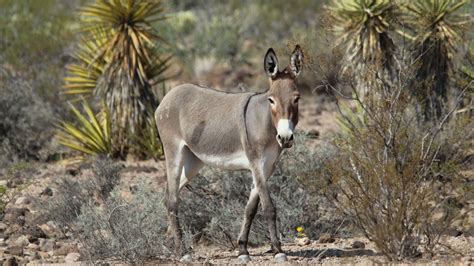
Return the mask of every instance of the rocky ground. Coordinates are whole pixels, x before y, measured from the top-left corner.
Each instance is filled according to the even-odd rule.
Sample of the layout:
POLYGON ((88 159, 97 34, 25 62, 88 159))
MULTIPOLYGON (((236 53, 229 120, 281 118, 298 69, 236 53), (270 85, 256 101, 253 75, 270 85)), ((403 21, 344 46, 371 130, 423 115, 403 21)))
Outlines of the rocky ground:
MULTIPOLYGON (((289 264, 321 264, 326 265, 343 264, 374 265, 382 263, 389 263, 386 258, 377 252, 373 243, 363 238, 348 238, 344 239, 328 237, 327 235, 323 235, 317 240, 311 240, 309 244, 305 245, 300 245, 299 240, 294 243, 286 243, 283 247, 287 255, 289 264)), ((418 264, 439 264, 443 265, 450 264, 473 264, 474 252, 473 248, 474 242, 474 237, 447 237, 443 240, 450 245, 459 254, 455 255, 439 254, 432 258, 421 258, 415 261, 418 264)), ((224 252, 216 248, 201 248, 194 257, 199 263, 224 264, 238 263, 236 251, 228 251, 224 252)), ((252 263, 259 264, 274 263, 273 255, 267 246, 250 249, 252 263)), ((446 247, 445 252, 449 251, 446 247)))
MULTIPOLYGON (((7 265, 34 263, 70 263, 83 261, 80 244, 52 221, 43 216, 44 206, 57 192, 54 184, 59 176, 73 176, 77 178, 87 178, 91 169, 65 166, 61 163, 48 164, 30 163, 17 165, 11 169, 0 172, 0 186, 7 189, 2 198, 6 203, 4 216, 0 221, 0 263, 7 265)), ((385 263, 386 259, 376 251, 374 244, 363 238, 334 238, 329 235, 324 235, 318 239, 309 239, 302 244, 300 239, 294 243, 285 243, 283 247, 286 251, 290 263, 299 263, 337 264, 346 263, 363 265, 385 263)), ((335 107, 327 103, 328 99, 323 97, 313 100, 318 95, 305 95, 301 109, 300 130, 308 133, 312 140, 310 145, 317 146, 328 135, 338 129, 335 120, 335 107), (318 103, 317 107, 310 103, 318 103)), ((474 236, 463 232, 452 232, 442 240, 450 247, 444 247, 441 253, 432 258, 420 258, 415 262, 430 264, 472 264, 474 255, 474 236)), ((120 173, 120 186, 130 188, 138 184, 137 175, 148 180, 148 184, 157 189, 161 188, 165 178, 165 170, 164 161, 126 161, 120 173)), ((194 261, 198 263, 226 264, 237 263, 235 251, 224 251, 216 247, 202 246, 195 249, 194 261)), ((274 261, 267 247, 250 248, 252 263, 270 263, 274 261)), ((170 263, 170 260, 152 261, 152 263, 170 263)))

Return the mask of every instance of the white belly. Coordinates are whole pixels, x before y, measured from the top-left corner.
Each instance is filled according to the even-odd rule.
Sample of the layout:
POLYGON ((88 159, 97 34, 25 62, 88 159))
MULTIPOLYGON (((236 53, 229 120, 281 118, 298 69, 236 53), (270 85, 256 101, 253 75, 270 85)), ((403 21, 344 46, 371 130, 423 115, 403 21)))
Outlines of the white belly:
POLYGON ((246 169, 250 169, 249 161, 244 151, 240 151, 235 153, 222 155, 215 155, 195 154, 201 161, 207 165, 219 168, 233 170, 246 169))

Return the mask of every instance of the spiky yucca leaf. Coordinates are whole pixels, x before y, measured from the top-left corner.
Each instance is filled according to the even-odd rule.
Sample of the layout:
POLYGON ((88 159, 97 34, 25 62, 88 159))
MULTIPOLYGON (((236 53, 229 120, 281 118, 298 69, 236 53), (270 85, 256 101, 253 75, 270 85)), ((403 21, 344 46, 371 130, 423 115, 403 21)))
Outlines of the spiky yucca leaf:
POLYGON ((369 77, 365 76, 375 72, 382 72, 387 75, 392 75, 394 66, 395 46, 389 32, 394 30, 399 10, 393 1, 387 0, 342 0, 344 1, 333 0, 331 5, 328 8, 329 16, 332 20, 332 26, 334 31, 338 38, 336 42, 344 47, 345 53, 343 71, 352 70, 358 81, 362 96, 369 85, 367 81, 374 80, 372 76, 369 77))
POLYGON ((414 52, 413 56, 417 63, 417 67, 416 80, 421 81, 422 84, 417 92, 421 99, 425 99, 425 114, 428 118, 433 116, 438 117, 441 115, 443 102, 446 98, 452 69, 454 56, 457 52, 457 47, 462 38, 462 33, 467 30, 467 24, 471 22, 468 14, 458 14, 457 11, 469 1, 462 0, 460 1, 449 0, 426 0, 422 1, 409 1, 405 7, 407 12, 404 21, 405 25, 415 33, 415 37, 413 41, 414 52))
POLYGON ((133 0, 97 0, 96 3, 84 7, 81 12, 85 25, 84 30, 90 33, 95 37, 97 32, 105 33, 99 36, 104 43, 99 52, 100 56, 107 57, 112 63, 120 63, 118 71, 125 71, 132 81, 136 79, 143 85, 154 77, 149 75, 145 70, 147 66, 156 63, 153 49, 157 40, 164 41, 155 31, 150 24, 155 21, 167 18, 163 14, 163 9, 161 1, 133 0))
POLYGON ((72 149, 87 155, 96 156, 101 155, 110 156, 112 153, 112 146, 111 129, 110 116, 107 108, 104 105, 101 112, 96 116, 89 104, 84 99, 82 102, 82 107, 84 114, 71 103, 70 106, 72 112, 77 121, 77 125, 71 122, 61 121, 58 126, 59 130, 57 135, 59 143, 72 149))
POLYGON ((68 95, 89 96, 94 92, 100 79, 104 72, 107 63, 106 58, 99 57, 100 51, 105 43, 105 38, 106 34, 101 31, 98 31, 93 34, 95 38, 87 38, 83 37, 81 41, 78 45, 77 50, 73 55, 77 62, 68 66, 67 67, 67 75, 64 79, 65 83, 63 93, 68 95))
POLYGON ((163 72, 168 68, 170 58, 162 59, 158 51, 157 43, 163 40, 151 26, 154 21, 165 19, 162 2, 147 0, 96 0, 96 2, 82 8, 80 13, 84 24, 83 30, 86 36, 93 42, 101 44, 95 51, 95 60, 104 60, 105 64, 102 69, 102 73, 93 92, 104 98, 111 113, 111 119, 114 124, 114 129, 123 143, 127 142, 127 135, 136 133, 145 126, 147 117, 152 116, 149 110, 153 110, 159 105, 151 88, 153 84, 163 80, 163 72))

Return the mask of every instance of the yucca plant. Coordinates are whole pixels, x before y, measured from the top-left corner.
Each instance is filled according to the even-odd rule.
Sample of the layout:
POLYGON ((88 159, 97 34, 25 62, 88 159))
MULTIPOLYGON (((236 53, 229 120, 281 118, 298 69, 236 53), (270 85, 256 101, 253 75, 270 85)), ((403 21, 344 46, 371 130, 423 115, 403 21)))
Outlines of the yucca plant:
POLYGON ((111 157, 113 152, 110 115, 104 103, 102 106, 102 110, 99 114, 95 114, 87 101, 82 100, 82 107, 84 114, 71 103, 69 105, 77 124, 65 121, 61 121, 58 126, 59 130, 57 135, 59 143, 87 155, 94 156, 102 156, 111 157))
POLYGON ((164 42, 152 25, 154 22, 165 19, 162 2, 149 0, 96 0, 95 3, 87 5, 80 10, 82 40, 75 55, 78 63, 68 66, 68 74, 65 80, 64 93, 73 95, 88 96, 94 95, 104 100, 110 113, 115 148, 124 152, 137 143, 132 141, 134 135, 140 135, 142 131, 148 132, 150 125, 147 121, 153 116, 153 112, 158 105, 158 101, 153 91, 153 86, 165 80, 164 73, 168 68, 171 57, 163 57, 160 53, 158 44, 164 42))
POLYGON ((99 80, 103 74, 106 66, 106 62, 104 58, 97 58, 97 51, 104 45, 103 38, 98 38, 94 40, 88 40, 84 38, 79 44, 77 50, 73 55, 77 62, 67 66, 67 75, 64 79, 65 83, 63 93, 69 95, 84 96, 88 97, 92 95, 98 84, 99 80))
POLYGON ((450 78, 452 74, 454 58, 456 54, 459 43, 462 39, 462 34, 466 30, 466 26, 470 21, 469 14, 458 14, 457 11, 469 1, 462 0, 425 0, 423 1, 409 1, 405 6, 407 13, 403 20, 405 25, 414 32, 415 36, 413 41, 414 53, 413 57, 416 62, 416 80, 423 83, 416 92, 425 102, 425 109, 424 111, 426 118, 434 117, 439 118, 442 113, 443 103, 446 100, 450 78))
POLYGON ((384 73, 385 76, 391 77, 395 66, 395 45, 390 33, 395 30, 396 20, 399 11, 398 7, 393 1, 387 0, 345 0, 341 1, 333 0, 331 5, 327 8, 329 16, 331 20, 332 29, 337 37, 336 44, 342 46, 345 52, 344 59, 344 65, 342 71, 350 71, 355 74, 358 84, 360 97, 362 98, 370 84, 376 72, 384 73))

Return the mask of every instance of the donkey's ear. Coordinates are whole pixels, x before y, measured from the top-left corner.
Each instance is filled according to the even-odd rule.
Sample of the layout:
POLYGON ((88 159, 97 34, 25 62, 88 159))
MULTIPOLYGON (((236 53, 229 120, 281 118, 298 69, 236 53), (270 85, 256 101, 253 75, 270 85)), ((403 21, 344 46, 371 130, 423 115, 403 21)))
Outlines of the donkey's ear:
POLYGON ((304 56, 301 47, 298 45, 296 45, 295 49, 292 54, 290 60, 290 68, 292 72, 292 73, 295 78, 300 75, 303 65, 304 56))
POLYGON ((278 72, 278 60, 276 55, 273 49, 271 48, 269 48, 265 56, 264 61, 264 67, 266 74, 272 78, 275 78, 278 72))

